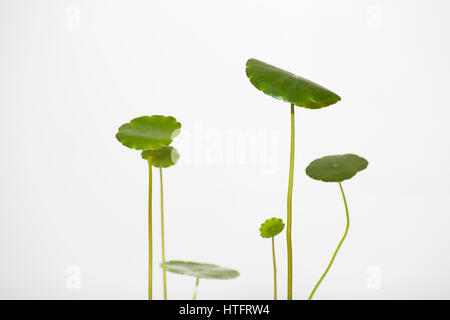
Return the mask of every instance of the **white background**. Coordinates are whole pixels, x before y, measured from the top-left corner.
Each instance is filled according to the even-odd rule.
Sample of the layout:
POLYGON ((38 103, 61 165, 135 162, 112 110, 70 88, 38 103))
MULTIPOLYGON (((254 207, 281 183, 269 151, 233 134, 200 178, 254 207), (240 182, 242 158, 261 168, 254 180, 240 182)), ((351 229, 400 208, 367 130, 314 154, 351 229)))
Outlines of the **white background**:
MULTIPOLYGON (((289 106, 256 90, 245 76, 245 61, 251 57, 271 63, 322 84, 342 96, 340 103, 321 110, 296 109, 296 150, 293 225, 294 267, 294 298, 305 299, 327 264, 345 228, 345 211, 337 185, 313 181, 303 171, 310 161, 325 154, 356 153, 370 160, 369 168, 343 184, 349 203, 351 224, 349 234, 329 274, 316 293, 316 299, 450 298, 450 212, 449 91, 450 69, 450 7, 447 1, 334 1, 97 1, 33 1, 1 0, 0 11, 0 298, 36 298, 89 299, 106 298, 145 299, 147 294, 147 165, 136 151, 123 147, 114 137, 119 126, 137 116, 157 114, 174 115, 183 125, 181 134, 174 142, 181 154, 180 164, 165 171, 166 238, 167 258, 210 262, 240 270, 241 277, 229 281, 201 280, 198 299, 272 299, 272 272, 270 240, 259 238, 259 224, 273 215, 285 219, 289 148, 289 106), (256 135, 258 150, 269 152, 269 158, 257 153, 256 159, 222 161, 224 151, 233 159, 242 153, 236 144, 226 149, 221 141, 228 135, 244 132, 256 135), (80 288, 69 285, 79 271, 80 288)), ((195 279, 168 274, 168 298, 191 299, 195 279)), ((279 297, 286 298, 286 252, 284 231, 276 240, 279 269, 279 297)), ((160 262, 158 177, 154 181, 155 260, 160 262)), ((158 267, 155 277, 155 298, 162 298, 161 272, 158 267)))

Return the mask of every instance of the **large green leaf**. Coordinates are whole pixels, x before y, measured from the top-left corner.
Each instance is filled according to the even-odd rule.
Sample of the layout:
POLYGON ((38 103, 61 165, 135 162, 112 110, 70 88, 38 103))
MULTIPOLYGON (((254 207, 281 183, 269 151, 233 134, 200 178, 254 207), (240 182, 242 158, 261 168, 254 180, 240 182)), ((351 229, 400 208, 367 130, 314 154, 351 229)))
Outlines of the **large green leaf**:
POLYGON ((147 160, 149 154, 151 154, 152 166, 159 168, 167 168, 173 165, 178 161, 180 156, 178 152, 174 147, 170 146, 165 146, 161 148, 154 150, 146 150, 142 151, 141 155, 143 159, 147 160))
POLYGON ((261 225, 260 230, 259 228, 261 237, 266 238, 271 238, 277 235, 283 230, 284 226, 283 220, 278 218, 273 217, 275 218, 268 219, 261 225))
MULTIPOLYGON (((231 279, 235 278, 239 276, 239 272, 235 270, 221 267, 213 264, 209 264, 193 262, 179 261, 173 260, 175 261, 169 261, 165 263, 166 270, 173 273, 186 275, 198 278, 211 279, 218 279, 222 280, 231 279)), ((159 265, 162 267, 162 264, 159 265)))
POLYGON ((341 100, 339 96, 331 91, 311 81, 276 67, 255 59, 249 59, 246 64, 246 74, 252 84, 259 90, 270 96, 298 106, 313 109, 317 109, 331 105, 341 100))
POLYGON ((120 127, 115 137, 124 145, 130 148, 141 150, 151 150, 158 149, 171 143, 173 138, 178 135, 181 127, 181 125, 174 117, 158 115, 151 116, 144 116, 136 118, 125 124, 120 127))
POLYGON ((342 155, 333 155, 322 157, 311 162, 305 170, 307 175, 313 179, 328 182, 340 182, 352 178, 356 173, 365 169, 368 165, 368 161, 365 159, 354 154, 346 154, 342 155))

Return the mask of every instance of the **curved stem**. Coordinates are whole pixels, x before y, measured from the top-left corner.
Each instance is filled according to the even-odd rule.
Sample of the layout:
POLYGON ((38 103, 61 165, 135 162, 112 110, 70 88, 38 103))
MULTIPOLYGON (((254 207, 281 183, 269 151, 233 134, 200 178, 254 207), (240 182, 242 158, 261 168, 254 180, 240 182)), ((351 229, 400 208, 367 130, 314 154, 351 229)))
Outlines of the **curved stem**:
POLYGON ((273 263, 274 281, 274 300, 277 300, 277 281, 276 272, 277 274, 276 266, 275 249, 274 241, 274 237, 272 237, 272 251, 273 263))
POLYGON ((152 285, 153 263, 153 257, 152 234, 152 166, 151 153, 150 151, 148 156, 149 172, 149 187, 148 210, 148 218, 149 250, 149 272, 148 299, 152 301, 152 285))
POLYGON ((287 294, 288 300, 292 300, 293 282, 293 273, 292 250, 291 232, 292 230, 292 200, 293 186, 294 164, 295 142, 295 123, 294 106, 295 105, 291 104, 291 130, 290 153, 289 180, 288 186, 287 205, 287 226, 286 230, 287 248, 288 270, 288 292, 287 294))
POLYGON ((197 277, 196 280, 194 292, 193 300, 196 300, 197 296, 199 281, 199 277, 197 277))
POLYGON ((166 264, 165 255, 165 249, 164 228, 164 221, 163 190, 163 183, 162 168, 160 168, 160 191, 161 201, 160 199, 161 205, 161 230, 162 256, 162 260, 163 276, 164 296, 164 300, 167 300, 167 295, 166 276, 166 267, 165 262, 166 264))
POLYGON ((329 264, 325 271, 315 286, 308 299, 309 300, 311 300, 315 292, 322 281, 331 267, 338 252, 347 235, 349 227, 350 222, 349 219, 349 215, 347 203, 346 198, 341 184, 339 181, 339 186, 341 191, 344 202, 346 213, 347 223, 346 227, 345 232, 335 251, 329 264))

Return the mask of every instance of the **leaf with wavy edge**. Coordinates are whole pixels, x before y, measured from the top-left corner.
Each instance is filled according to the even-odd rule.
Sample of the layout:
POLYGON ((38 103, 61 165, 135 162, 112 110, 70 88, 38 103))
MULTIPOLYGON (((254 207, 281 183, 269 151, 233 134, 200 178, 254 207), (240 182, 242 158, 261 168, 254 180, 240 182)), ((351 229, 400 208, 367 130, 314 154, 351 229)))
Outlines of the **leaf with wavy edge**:
POLYGON ((167 168, 176 164, 180 157, 180 155, 175 147, 169 146, 165 146, 161 148, 154 150, 146 150, 142 151, 141 155, 143 159, 147 160, 150 152, 152 159, 152 165, 157 168, 167 168))
POLYGON ((340 182, 352 178, 356 173, 365 169, 368 165, 368 160, 354 154, 345 154, 343 155, 333 155, 322 157, 311 162, 305 170, 307 175, 313 179, 328 182, 340 182))
MULTIPOLYGON (((178 274, 186 275, 198 278, 209 279, 218 279, 222 280, 233 279, 239 276, 239 272, 235 270, 221 267, 217 265, 212 264, 202 263, 183 261, 173 260, 165 263, 166 270, 173 273, 178 274)), ((159 265, 162 267, 162 264, 159 265)))
POLYGON ((125 124, 120 127, 115 137, 124 145, 130 148, 140 150, 154 150, 170 144, 173 138, 179 134, 181 125, 173 116, 152 115, 154 116, 144 116, 136 118, 125 124))
POLYGON ((261 224, 260 230, 259 228, 261 237, 266 238, 271 238, 279 234, 284 228, 285 224, 284 224, 282 219, 273 217, 275 218, 268 219, 264 221, 265 222, 261 224))
POLYGON ((341 100, 339 96, 331 91, 311 81, 261 61, 254 59, 249 59, 246 64, 246 74, 252 84, 259 90, 270 96, 298 106, 313 109, 317 109, 331 105, 341 100))

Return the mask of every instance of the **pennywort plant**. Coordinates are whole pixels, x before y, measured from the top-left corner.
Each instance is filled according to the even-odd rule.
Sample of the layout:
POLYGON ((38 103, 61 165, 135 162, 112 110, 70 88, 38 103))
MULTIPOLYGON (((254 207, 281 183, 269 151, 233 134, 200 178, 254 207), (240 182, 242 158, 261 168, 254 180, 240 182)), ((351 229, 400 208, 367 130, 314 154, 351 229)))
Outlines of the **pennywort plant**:
MULTIPOLYGON (((166 262, 166 270, 172 273, 190 276, 196 278, 195 286, 194 291, 193 300, 197 300, 197 295, 199 283, 199 279, 213 279, 224 280, 233 279, 239 276, 239 272, 235 270, 221 267, 217 265, 211 264, 194 262, 173 260, 166 262)), ((162 267, 162 263, 160 266, 162 267)))
POLYGON ((260 233, 261 237, 266 238, 271 238, 272 242, 272 257, 273 261, 274 287, 274 300, 277 300, 277 278, 276 274, 277 272, 276 263, 275 248, 274 237, 280 233, 284 228, 284 224, 282 219, 276 218, 266 219, 262 224, 260 228, 260 233))
POLYGON ((254 59, 249 59, 246 64, 246 74, 252 84, 259 90, 272 97, 286 102, 290 104, 290 120, 291 126, 289 174, 287 198, 287 211, 286 228, 288 280, 287 287, 288 291, 287 296, 290 301, 292 298, 293 282, 292 240, 291 242, 292 224, 292 206, 293 184, 294 165, 295 143, 295 121, 294 106, 297 106, 309 109, 319 109, 334 104, 340 100, 339 96, 331 91, 311 81, 261 61, 254 59))
POLYGON ((176 164, 180 156, 178 152, 174 147, 170 146, 165 146, 163 147, 152 151, 148 150, 142 151, 141 155, 143 159, 148 160, 149 155, 151 154, 151 162, 153 167, 159 168, 160 184, 160 198, 161 220, 161 236, 162 258, 163 278, 164 300, 167 300, 167 284, 166 279, 165 256, 165 247, 164 224, 164 207, 163 184, 163 176, 162 169, 167 168, 176 164))
POLYGON ((334 155, 322 157, 311 162, 306 169, 306 174, 313 179, 326 182, 337 182, 341 192, 345 207, 347 224, 344 234, 339 243, 327 267, 312 291, 308 299, 311 300, 314 294, 331 267, 339 250, 347 235, 350 222, 347 201, 342 186, 342 181, 350 179, 359 172, 367 168, 368 164, 367 160, 354 154, 346 154, 342 155, 334 155))
POLYGON ((170 144, 174 138, 180 133, 181 124, 172 116, 154 115, 152 116, 144 116, 136 118, 125 124, 120 127, 116 135, 117 140, 127 147, 138 150, 146 151, 147 158, 149 169, 149 186, 148 209, 149 259, 148 290, 148 299, 152 300, 153 268, 153 247, 152 224, 152 164, 153 152, 170 144))

